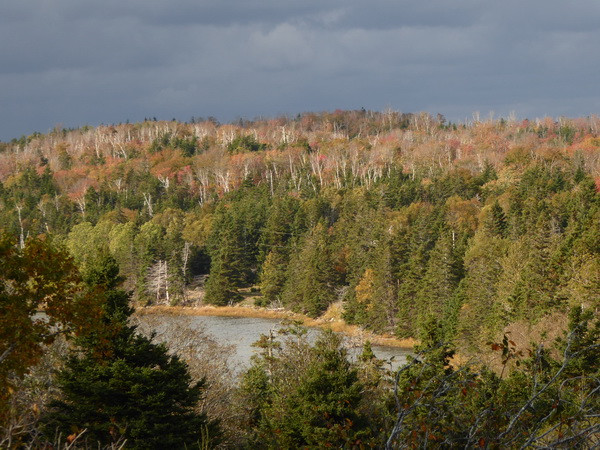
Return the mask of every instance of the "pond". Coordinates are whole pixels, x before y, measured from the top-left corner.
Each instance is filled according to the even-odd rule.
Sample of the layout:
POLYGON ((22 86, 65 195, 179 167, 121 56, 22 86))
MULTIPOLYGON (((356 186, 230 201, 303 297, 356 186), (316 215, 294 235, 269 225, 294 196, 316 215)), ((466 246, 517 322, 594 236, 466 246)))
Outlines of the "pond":
MULTIPOLYGON (((252 355, 256 354, 259 350, 251 345, 258 340, 262 334, 267 335, 272 331, 276 334, 277 330, 282 328, 281 320, 277 319, 244 317, 208 316, 189 316, 181 317, 169 315, 153 315, 153 324, 160 330, 160 324, 175 322, 176 327, 185 327, 198 328, 221 345, 233 346, 233 353, 230 360, 233 370, 238 373, 249 366, 252 355)), ((411 353, 410 349, 398 347, 372 345, 373 351, 378 358, 388 361, 393 370, 405 363, 407 355, 411 353)), ((349 352, 351 358, 355 358, 362 350, 362 341, 356 338, 346 336, 343 341, 349 352)), ((314 340, 320 331, 316 328, 307 328, 309 340, 314 340)))

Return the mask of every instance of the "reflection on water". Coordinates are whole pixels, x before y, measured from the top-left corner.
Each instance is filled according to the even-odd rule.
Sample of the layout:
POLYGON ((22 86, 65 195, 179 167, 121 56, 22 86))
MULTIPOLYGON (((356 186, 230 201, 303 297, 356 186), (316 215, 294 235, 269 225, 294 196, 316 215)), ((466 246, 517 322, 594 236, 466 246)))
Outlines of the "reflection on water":
MULTIPOLYGON (((232 356, 233 369, 239 373, 244 367, 248 367, 252 355, 257 353, 258 349, 251 345, 258 340, 262 334, 268 335, 271 330, 275 331, 282 327, 279 319, 210 316, 185 316, 188 326, 198 326, 207 334, 211 335, 220 344, 234 346, 234 352, 232 356)), ((388 360, 393 359, 392 366, 393 370, 406 362, 406 356, 411 353, 409 349, 394 347, 372 345, 373 351, 378 358, 388 360)), ((362 351, 362 345, 352 338, 346 337, 345 342, 348 347, 350 355, 354 357, 362 351)), ((314 339, 321 330, 313 328, 308 328, 309 339, 314 339)), ((161 321, 173 320, 174 316, 162 316, 161 321)))

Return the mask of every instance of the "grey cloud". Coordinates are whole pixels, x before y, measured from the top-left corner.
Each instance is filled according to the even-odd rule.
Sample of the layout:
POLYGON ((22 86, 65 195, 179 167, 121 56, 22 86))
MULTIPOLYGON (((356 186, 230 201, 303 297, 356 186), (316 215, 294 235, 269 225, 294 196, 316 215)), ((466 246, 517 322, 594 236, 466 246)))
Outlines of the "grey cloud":
POLYGON ((74 0, 27 0, 0 4, 0 61, 0 140, 37 130, 44 131, 59 123, 72 126, 143 119, 148 116, 187 119, 193 115, 216 116, 223 119, 340 108, 395 108, 406 112, 426 110, 459 120, 470 117, 475 110, 506 115, 513 110, 519 115, 583 115, 592 113, 600 105, 594 76, 600 68, 594 54, 600 38, 600 5, 591 0, 575 0, 570 2, 465 0, 450 1, 366 0, 308 0, 301 2, 278 0, 173 0, 86 1, 74 0))
POLYGON ((270 24, 293 20, 337 5, 344 5, 341 1, 331 1, 307 0, 299 2, 276 0, 258 0, 250 2, 246 0, 173 0, 168 2, 161 0, 130 0, 126 2, 115 0, 108 0, 91 4, 74 0, 64 0, 60 3, 61 10, 65 17, 76 20, 85 17, 93 16, 108 19, 118 16, 133 16, 144 22, 154 25, 164 26, 185 25, 206 25, 227 26, 235 24, 263 23, 270 24))
POLYGON ((340 19, 340 24, 345 27, 362 28, 373 30, 407 27, 441 27, 445 28, 468 27, 476 23, 482 12, 481 2, 476 0, 462 0, 449 2, 442 0, 420 1, 415 0, 407 1, 381 0, 375 0, 367 2, 355 2, 345 10, 345 15, 340 19))
POLYGON ((598 21, 600 17, 600 3, 594 0, 574 0, 567 2, 537 1, 524 2, 517 0, 506 0, 502 2, 494 2, 486 9, 485 22, 517 32, 539 33, 546 32, 569 31, 582 32, 580 31, 594 32, 598 31, 598 21))

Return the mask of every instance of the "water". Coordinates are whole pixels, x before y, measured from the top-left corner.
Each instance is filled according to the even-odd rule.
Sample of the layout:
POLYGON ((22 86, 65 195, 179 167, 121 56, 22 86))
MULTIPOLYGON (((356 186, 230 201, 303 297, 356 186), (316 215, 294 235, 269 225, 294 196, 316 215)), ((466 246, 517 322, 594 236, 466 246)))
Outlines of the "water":
MULTIPOLYGON (((280 319, 240 317, 203 316, 185 316, 185 322, 181 321, 178 326, 199 327, 203 332, 212 337, 220 344, 233 346, 233 353, 231 359, 232 369, 238 373, 249 366, 252 355, 260 351, 251 345, 258 340, 262 334, 267 335, 272 331, 277 335, 276 331, 282 327, 280 319)), ((396 347, 372 345, 373 352, 380 359, 390 361, 388 367, 394 369, 402 365, 406 360, 406 356, 411 353, 409 349, 396 347)), ((353 338, 345 337, 344 342, 348 349, 351 358, 355 358, 362 350, 362 343, 353 338)), ((314 328, 308 328, 308 339, 313 341, 321 330, 314 328)), ((174 316, 160 316, 160 322, 178 321, 174 316)))

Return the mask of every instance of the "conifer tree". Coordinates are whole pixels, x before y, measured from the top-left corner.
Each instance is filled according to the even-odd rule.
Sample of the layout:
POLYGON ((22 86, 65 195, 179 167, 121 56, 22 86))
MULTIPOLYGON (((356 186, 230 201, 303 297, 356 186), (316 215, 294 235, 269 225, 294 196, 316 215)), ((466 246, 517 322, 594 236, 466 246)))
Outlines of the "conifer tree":
POLYGON ((357 367, 349 362, 347 352, 341 345, 341 338, 329 330, 323 333, 311 347, 304 339, 290 341, 273 355, 255 359, 253 367, 245 373, 242 383, 242 390, 244 397, 251 407, 252 446, 263 448, 323 448, 328 447, 351 448, 362 443, 367 444, 372 434, 368 418, 360 408, 366 387, 359 378, 357 367))
POLYGON ((209 423, 205 415, 197 412, 196 408, 203 390, 203 382, 193 383, 186 364, 176 356, 169 355, 165 345, 153 343, 150 339, 138 333, 127 321, 132 312, 129 302, 129 295, 118 288, 118 267, 112 258, 105 258, 89 271, 87 278, 89 287, 105 297, 103 319, 104 329, 79 341, 79 347, 73 350, 57 379, 62 397, 51 402, 49 411, 44 418, 45 428, 49 436, 53 436, 57 429, 67 435, 84 430, 88 445, 108 445, 126 440, 126 448, 143 449, 181 448, 185 445, 197 445, 203 434, 216 439, 217 432, 214 424, 209 423))
POLYGON ((261 270, 260 283, 261 292, 267 304, 279 300, 284 287, 286 279, 287 259, 286 255, 282 252, 275 249, 267 254, 267 256, 261 270))
POLYGON ((498 294, 498 282, 502 274, 501 260, 506 254, 508 244, 505 240, 488 236, 486 232, 478 232, 472 241, 471 245, 464 258, 465 276, 461 282, 458 290, 461 296, 458 330, 461 340, 469 347, 476 348, 491 338, 500 324, 498 318, 499 313, 496 301, 498 294))
POLYGON ((508 226, 507 222, 506 217, 502 208, 497 200, 496 200, 492 206, 485 220, 484 225, 487 231, 493 236, 502 237, 506 237, 508 226))
POLYGON ((224 306, 232 302, 240 301, 241 297, 236 290, 243 285, 244 279, 244 275, 248 268, 244 263, 246 258, 244 254, 244 246, 242 240, 242 233, 239 222, 228 213, 226 213, 218 225, 218 242, 211 255, 212 259, 210 272, 206 286, 206 293, 205 302, 216 305, 224 306))
POLYGON ((417 331, 417 321, 419 313, 419 306, 415 300, 421 288, 421 283, 424 275, 426 263, 426 256, 424 247, 420 247, 412 254, 409 259, 400 272, 399 277, 397 316, 397 335, 401 337, 413 337, 417 331))
POLYGON ((553 254, 555 247, 555 241, 547 214, 542 214, 537 221, 533 234, 529 236, 528 242, 529 246, 529 253, 526 264, 522 273, 521 283, 522 289, 514 294, 521 315, 528 314, 530 318, 538 317, 559 301, 556 290, 558 279, 556 272, 556 263, 553 259, 553 254))
POLYGON ((327 246, 327 233, 323 224, 319 222, 305 238, 299 251, 290 264, 289 273, 283 294, 283 301, 285 305, 314 317, 322 313, 335 300, 334 283, 334 278, 327 246))
POLYGON ((387 331, 392 328, 396 321, 397 303, 397 282, 393 279, 391 253, 389 242, 380 240, 373 251, 372 262, 363 274, 355 288, 354 302, 346 306, 354 309, 354 321, 375 331, 387 331))
POLYGON ((416 300, 422 316, 431 314, 441 320, 445 306, 450 300, 459 281, 461 269, 458 258, 455 253, 454 243, 449 233, 446 232, 441 235, 432 251, 431 251, 424 277, 422 281, 421 288, 416 300))
POLYGON ((297 200, 286 195, 276 199, 271 207, 259 242, 260 250, 259 257, 262 263, 260 278, 261 293, 268 304, 281 298, 286 279, 290 256, 291 244, 295 238, 293 232, 293 221, 299 207, 297 200))

